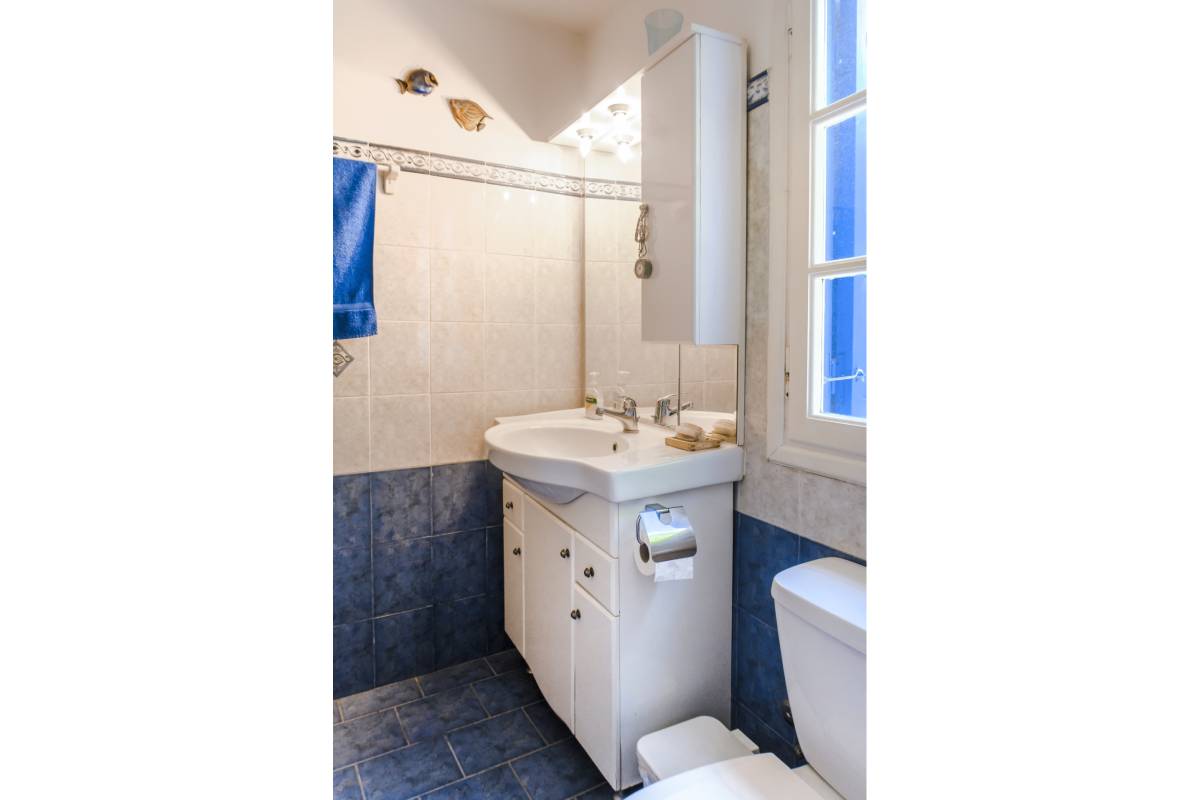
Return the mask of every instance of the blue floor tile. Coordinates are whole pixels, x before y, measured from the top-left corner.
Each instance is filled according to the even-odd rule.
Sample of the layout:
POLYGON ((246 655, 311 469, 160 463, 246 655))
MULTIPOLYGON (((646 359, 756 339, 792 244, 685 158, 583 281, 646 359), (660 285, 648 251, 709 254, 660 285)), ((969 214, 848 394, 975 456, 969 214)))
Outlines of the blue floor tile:
POLYGON ((428 466, 419 468, 371 473, 372 537, 375 542, 394 542, 410 538, 426 537, 432 534, 431 470, 428 466))
MULTIPOLYGON (((612 800, 617 794, 607 782, 590 790, 578 795, 574 800, 612 800)), ((632 789, 620 794, 623 797, 627 796, 633 792, 632 789)))
POLYGON ((427 607, 374 620, 375 654, 375 683, 380 686, 432 671, 434 667, 433 607, 427 607))
POLYGON ((334 675, 333 696, 336 698, 370 689, 374 686, 375 663, 373 648, 372 625, 370 620, 356 623, 333 626, 333 667, 334 675))
POLYGON ((487 660, 494 671, 498 674, 514 670, 520 670, 527 671, 527 666, 518 651, 514 649, 510 649, 487 656, 487 660))
POLYGON ((493 672, 482 658, 454 666, 425 675, 419 677, 420 686, 426 696, 431 695, 450 689, 466 685, 492 676, 493 672))
POLYGON ((414 678, 408 680, 385 685, 375 689, 342 698, 339 702, 343 718, 347 720, 370 713, 420 699, 422 695, 414 678))
POLYGON ((427 698, 399 707, 397 712, 411 740, 418 741, 441 735, 447 731, 484 719, 486 715, 470 686, 445 691, 427 698))
POLYGON ((473 687, 488 714, 494 715, 541 700, 542 696, 531 675, 522 671, 512 671, 493 678, 476 683, 473 687))
POLYGON ((431 604, 433 597, 433 569, 431 539, 423 538, 388 544, 376 543, 373 548, 372 559, 374 606, 374 614, 378 616, 420 608, 431 604))
POLYGON ((604 779, 590 759, 575 740, 571 739, 539 751, 512 762, 513 769, 533 800, 565 800, 602 783, 604 779))
POLYGON ((424 795, 423 800, 527 800, 527 796, 509 766, 503 765, 424 795))
POLYGON ((337 724, 339 722, 343 719, 341 715, 337 700, 335 699, 333 702, 333 724, 337 724))
POLYGON ((544 701, 527 706, 523 709, 547 744, 553 744, 571 736, 571 731, 566 725, 544 701))
POLYGON ((354 766, 333 772, 333 800, 361 800, 362 796, 354 766))
POLYGON ((394 711, 390 709, 361 717, 333 726, 333 753, 334 767, 339 768, 393 750, 404 747, 407 743, 403 731, 394 711))
POLYGON ((445 785, 459 779, 462 775, 444 738, 436 738, 363 762, 358 767, 366 800, 404 800, 445 785))
POLYGON ((462 769, 469 775, 529 753, 544 746, 542 739, 527 717, 518 709, 450 733, 447 737, 462 769))

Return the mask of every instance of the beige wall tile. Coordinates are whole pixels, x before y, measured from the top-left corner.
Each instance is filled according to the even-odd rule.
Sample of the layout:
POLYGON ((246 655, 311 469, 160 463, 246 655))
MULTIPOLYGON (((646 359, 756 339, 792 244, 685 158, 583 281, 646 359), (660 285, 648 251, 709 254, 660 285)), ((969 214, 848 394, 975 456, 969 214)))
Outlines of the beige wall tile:
POLYGON ((585 321, 587 325, 600 324, 615 324, 619 322, 619 311, 616 270, 616 262, 590 261, 585 262, 585 321))
POLYGON ((582 409, 583 403, 583 393, 581 389, 559 389, 555 390, 538 390, 538 411, 549 411, 578 408, 582 409))
POLYGON ((582 356, 582 327, 577 325, 538 325, 537 330, 537 349, 536 353, 537 375, 537 389, 564 389, 581 387, 583 383, 582 356))
POLYGON ((424 466, 430 464, 430 395, 409 395, 402 396, 372 397, 370 434, 371 450, 371 470, 376 471, 424 466))
POLYGON ((629 372, 628 383, 633 384, 660 383, 664 380, 666 349, 672 346, 659 343, 647 343, 642 341, 640 325, 623 325, 619 326, 619 352, 618 369, 629 372))
POLYGON ((433 250, 430 260, 430 313, 432 321, 482 322, 484 318, 485 292, 485 256, 480 252, 433 250))
POLYGON ((635 276, 633 272, 632 262, 618 262, 613 264, 618 290, 618 298, 620 322, 624 324, 641 324, 642 318, 642 281, 635 276))
POLYGON ((615 260, 628 261, 632 270, 632 263, 637 257, 637 244, 634 238, 639 211, 639 203, 630 201, 612 201, 615 206, 613 217, 614 235, 615 260))
POLYGON ((536 326, 528 324, 495 323, 486 325, 486 344, 485 385, 488 391, 527 389, 536 388, 537 371, 536 358, 536 326))
POLYGON ((603 386, 614 385, 617 381, 619 346, 619 328, 615 325, 587 325, 585 329, 585 364, 584 375, 586 384, 588 372, 600 372, 599 383, 603 386))
POLYGON ((369 392, 369 348, 370 340, 375 337, 362 337, 358 338, 338 340, 349 356, 353 358, 352 362, 346 366, 341 375, 333 378, 333 397, 341 397, 364 396, 369 392))
POLYGON ((735 381, 737 377, 737 347, 732 345, 705 346, 706 371, 705 378, 708 381, 735 381))
POLYGON ((376 193, 375 244, 428 247, 430 242, 430 176, 396 170, 397 174, 393 184, 393 194, 376 193))
POLYGON ((704 410, 704 384, 701 382, 685 382, 680 385, 680 392, 681 396, 680 403, 685 403, 689 402, 693 403, 693 408, 697 410, 704 410))
POLYGON ((433 465, 483 459, 487 455, 483 435, 490 422, 488 415, 487 395, 483 393, 464 393, 460 394, 440 394, 431 397, 431 458, 433 465))
POLYGON ((490 253, 533 256, 534 209, 535 193, 527 190, 513 189, 489 184, 486 188, 486 203, 485 250, 490 253))
POLYGON ((517 416, 536 412, 540 409, 538 403, 538 393, 534 390, 490 392, 487 395, 487 414, 490 425, 496 417, 507 416, 517 416))
MULTIPOLYGON (((584 258, 589 261, 614 261, 618 259, 618 253, 616 239, 616 218, 618 201, 603 199, 587 198, 584 202, 584 258)), ((633 229, 630 229, 629 236, 633 236, 633 229)))
POLYGON ((479 323, 431 323, 430 338, 430 388, 433 393, 479 391, 484 388, 484 326, 479 323))
POLYGON ((534 217, 533 232, 533 253, 535 257, 579 261, 582 251, 582 198, 546 193, 535 193, 535 201, 532 209, 534 217))
POLYGON ((494 254, 488 254, 486 258, 486 297, 485 310, 487 322, 512 322, 531 323, 535 320, 537 263, 533 258, 494 254))
POLYGON ((535 311, 535 323, 583 324, 583 267, 579 261, 540 259, 537 264, 535 311))
POLYGON ((425 321, 429 319, 429 251, 423 248, 382 245, 375 248, 374 276, 374 296, 377 319, 389 321, 425 321))
POLYGON ((333 403, 333 475, 340 475, 361 473, 370 470, 369 446, 368 397, 354 397, 352 398, 334 398, 333 403))
POLYGON ((433 248, 482 252, 485 246, 486 186, 481 183, 459 179, 431 176, 431 243, 433 248))
POLYGON ((721 412, 736 412, 736 381, 713 381, 705 383, 705 410, 721 412))
POLYGON ((370 349, 371 377, 371 395, 416 394, 428 393, 430 389, 430 359, 429 324, 422 322, 380 322, 370 349))

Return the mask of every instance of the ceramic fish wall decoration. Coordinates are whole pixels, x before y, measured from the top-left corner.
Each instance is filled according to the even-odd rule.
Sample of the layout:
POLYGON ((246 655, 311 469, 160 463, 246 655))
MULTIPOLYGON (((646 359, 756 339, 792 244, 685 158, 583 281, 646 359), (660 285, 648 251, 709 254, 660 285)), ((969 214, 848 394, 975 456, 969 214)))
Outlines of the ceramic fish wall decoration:
POLYGON ((436 77, 426 69, 416 69, 409 73, 406 79, 396 78, 395 80, 401 94, 410 92, 422 96, 431 94, 438 85, 436 77))
POLYGON ((453 117, 462 128, 468 131, 482 131, 486 125, 485 120, 494 118, 489 115, 474 101, 462 99, 449 99, 448 101, 453 117))

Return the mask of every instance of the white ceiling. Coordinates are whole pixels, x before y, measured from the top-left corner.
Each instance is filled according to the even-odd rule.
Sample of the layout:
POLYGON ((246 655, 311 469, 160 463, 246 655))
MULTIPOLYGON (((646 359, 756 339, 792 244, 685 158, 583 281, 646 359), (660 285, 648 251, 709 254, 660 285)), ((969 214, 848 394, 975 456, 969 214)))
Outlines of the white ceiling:
POLYGON ((621 4, 622 0, 488 0, 487 5, 491 8, 563 28, 576 33, 585 33, 621 4))

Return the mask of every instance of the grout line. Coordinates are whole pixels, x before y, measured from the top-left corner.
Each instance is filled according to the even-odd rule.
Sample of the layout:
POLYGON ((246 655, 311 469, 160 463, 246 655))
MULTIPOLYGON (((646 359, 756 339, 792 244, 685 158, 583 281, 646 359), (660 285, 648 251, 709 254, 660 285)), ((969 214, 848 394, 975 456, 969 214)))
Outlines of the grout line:
POLYGON ((395 716, 407 745, 417 744, 416 742, 410 735, 406 728, 402 719, 399 714, 399 706, 391 708, 395 716))
MULTIPOLYGON (((573 796, 568 800, 576 800, 586 794, 602 786, 608 786, 607 781, 603 781, 603 782, 596 784, 573 796)), ((618 793, 614 792, 615 797, 618 793)))
POLYGON ((513 766, 513 761, 511 760, 506 764, 516 779, 523 792, 524 792, 528 800, 532 800, 530 793, 513 766))
POLYGON ((357 764, 352 766, 359 789, 362 800, 366 800, 365 791, 357 764))
POLYGON ((467 776, 455 751, 448 737, 448 733, 443 735, 443 738, 455 761, 456 765, 459 769, 461 778, 466 778, 467 776))

